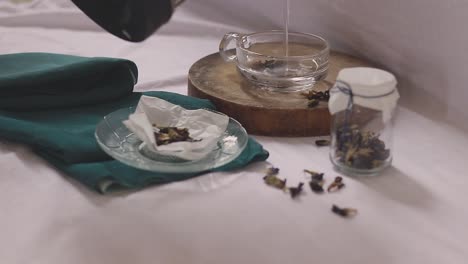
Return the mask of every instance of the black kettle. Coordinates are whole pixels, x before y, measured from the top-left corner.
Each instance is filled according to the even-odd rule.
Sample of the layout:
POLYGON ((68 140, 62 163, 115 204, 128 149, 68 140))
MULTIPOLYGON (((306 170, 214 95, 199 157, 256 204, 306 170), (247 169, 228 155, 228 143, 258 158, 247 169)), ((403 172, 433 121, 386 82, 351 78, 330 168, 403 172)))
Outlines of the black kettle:
POLYGON ((100 26, 114 35, 131 42, 139 42, 144 40, 155 32, 161 26, 169 21, 176 7, 181 4, 184 0, 71 0, 79 8, 89 17, 100 26))

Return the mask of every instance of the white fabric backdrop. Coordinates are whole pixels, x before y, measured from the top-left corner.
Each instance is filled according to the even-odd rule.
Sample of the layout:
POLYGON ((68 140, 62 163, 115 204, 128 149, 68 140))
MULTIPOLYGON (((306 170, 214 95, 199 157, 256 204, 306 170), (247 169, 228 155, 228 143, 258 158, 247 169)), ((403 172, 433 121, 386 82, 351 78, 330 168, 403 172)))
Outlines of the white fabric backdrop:
MULTIPOLYGON (((285 194, 264 185, 262 181, 264 162, 233 173, 213 173, 182 182, 149 188, 136 192, 113 196, 102 196, 87 189, 51 167, 24 147, 0 141, 0 202, 2 235, 0 239, 0 263, 19 264, 66 264, 191 263, 197 264, 242 263, 385 263, 445 263, 464 264, 468 258, 468 244, 467 177, 468 135, 436 119, 454 118, 457 112, 465 113, 464 104, 455 105, 467 99, 464 87, 453 84, 454 80, 463 81, 463 68, 452 71, 444 66, 452 61, 462 67, 466 57, 461 48, 465 43, 463 34, 436 27, 461 27, 465 4, 461 1, 445 1, 434 8, 435 0, 404 2, 364 1, 307 1, 292 0, 293 28, 325 35, 338 48, 366 57, 397 73, 402 83, 400 90, 410 108, 400 107, 395 129, 395 158, 393 167, 380 177, 367 179, 344 177, 347 187, 340 193, 318 196, 309 192, 298 201, 293 201, 285 194), (331 203, 359 208, 360 214, 348 222, 330 213, 331 203), (442 111, 439 117, 424 110, 426 117, 412 110, 416 101, 442 111), (434 46, 443 45, 448 49, 438 53, 434 46), (430 13, 437 9, 438 17, 433 22, 430 13), (425 29, 423 20, 432 26, 425 29)), ((275 0, 240 1, 187 0, 170 23, 149 40, 139 44, 127 43, 101 31, 72 7, 57 5, 55 1, 34 1, 34 5, 23 8, 26 3, 12 5, 0 0, 0 53, 35 51, 66 53, 87 56, 107 56, 128 58, 136 62, 140 72, 138 90, 163 90, 186 93, 186 75, 191 64, 202 56, 216 51, 219 39, 225 32, 233 30, 253 31, 280 27, 282 3, 275 0)), ((312 138, 288 138, 256 137, 270 152, 269 162, 281 168, 281 174, 292 184, 305 180, 301 169, 310 168, 325 172, 329 180, 335 176, 328 158, 328 149, 315 147, 312 138)))
MULTIPOLYGON (((320 34, 332 42, 332 47, 367 59, 380 67, 391 71, 397 75, 404 105, 433 119, 448 121, 460 128, 468 131, 468 108, 465 102, 468 98, 467 78, 465 69, 468 64, 468 54, 465 50, 468 43, 468 37, 464 28, 468 20, 468 1, 460 0, 397 0, 393 1, 379 0, 291 0, 291 18, 290 22, 292 30, 320 34)), ((283 28, 283 14, 284 0, 239 0, 235 1, 221 0, 187 0, 177 12, 179 17, 198 17, 201 21, 219 23, 250 31, 283 28)), ((57 27, 98 30, 100 29, 76 9, 69 0, 0 0, 0 25, 57 27)), ((185 30, 191 31, 188 24, 185 30)))
MULTIPOLYGON (((432 118, 450 121, 461 128, 468 129, 468 94, 466 68, 468 64, 468 54, 466 50, 468 43, 468 35, 465 28, 468 21, 468 1, 458 0, 396 0, 392 1, 382 0, 291 0, 290 25, 293 30, 319 34, 328 39, 334 48, 365 58, 379 66, 395 73, 399 80, 403 104, 432 118)), ((282 27, 284 0, 258 0, 254 1, 244 0, 231 1, 209 0, 188 0, 184 7, 204 18, 222 23, 245 27, 255 31, 282 27)))

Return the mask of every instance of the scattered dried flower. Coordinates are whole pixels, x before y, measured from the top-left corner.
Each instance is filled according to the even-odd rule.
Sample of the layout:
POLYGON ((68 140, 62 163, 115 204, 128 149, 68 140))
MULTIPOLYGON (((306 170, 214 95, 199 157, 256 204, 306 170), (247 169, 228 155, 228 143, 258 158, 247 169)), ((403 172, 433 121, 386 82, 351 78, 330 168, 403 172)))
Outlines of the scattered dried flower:
POLYGON ((330 141, 328 140, 316 140, 315 142, 316 146, 328 146, 330 145, 330 141))
POLYGON ((304 169, 304 172, 308 173, 311 176, 312 180, 317 181, 322 181, 323 179, 324 173, 320 173, 310 170, 304 169))
POLYGON ((288 188, 292 198, 294 199, 295 198, 299 195, 300 195, 303 189, 303 187, 304 183, 300 182, 297 187, 290 187, 288 188))
POLYGON ((266 175, 277 175, 279 172, 279 168, 273 167, 271 167, 267 169, 267 171, 266 175))
POLYGON ((332 212, 343 217, 352 217, 356 215, 357 215, 358 212, 357 209, 351 208, 341 208, 335 205, 333 205, 331 211, 332 209, 332 212))
POLYGON ((320 183, 322 182, 310 181, 309 184, 310 187, 313 192, 318 193, 324 193, 323 184, 320 183))
POLYGON ((278 178, 277 176, 279 172, 279 168, 273 167, 271 167, 267 169, 266 174, 263 178, 264 182, 268 185, 281 190, 286 190, 286 184, 287 180, 285 179, 283 180, 278 178))
POLYGON ((324 101, 328 101, 330 96, 329 95, 329 90, 323 91, 310 90, 310 91, 302 93, 301 94, 309 100, 316 99, 314 100, 324 101))
POLYGON ((316 99, 313 99, 309 100, 307 105, 309 108, 313 108, 317 106, 318 106, 319 102, 320 101, 316 99))
POLYGON ((342 189, 346 185, 342 182, 343 180, 343 178, 339 176, 335 177, 335 178, 334 182, 331 183, 327 189, 328 192, 330 192, 342 189))
POLYGON ((311 179, 309 183, 309 185, 312 191, 316 193, 323 193, 324 191, 323 187, 324 183, 323 177, 324 175, 324 173, 320 173, 310 170, 304 169, 304 172, 308 173, 311 177, 311 179))

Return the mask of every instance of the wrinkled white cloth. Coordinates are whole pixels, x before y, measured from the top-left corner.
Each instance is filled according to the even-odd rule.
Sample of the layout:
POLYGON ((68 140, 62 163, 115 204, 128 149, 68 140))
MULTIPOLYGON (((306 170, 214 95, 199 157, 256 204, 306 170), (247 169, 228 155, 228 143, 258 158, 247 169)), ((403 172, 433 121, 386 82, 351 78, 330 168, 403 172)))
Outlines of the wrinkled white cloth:
POLYGON ((150 150, 162 155, 173 156, 188 160, 197 160, 204 157, 213 150, 217 142, 225 131, 230 118, 226 115, 203 109, 189 110, 159 98, 146 96, 142 96, 134 113, 129 116, 128 120, 122 122, 143 141, 150 150), (185 128, 189 130, 189 135, 194 141, 175 142, 165 145, 158 146, 156 140, 154 133, 159 131, 158 127, 170 127, 185 128))

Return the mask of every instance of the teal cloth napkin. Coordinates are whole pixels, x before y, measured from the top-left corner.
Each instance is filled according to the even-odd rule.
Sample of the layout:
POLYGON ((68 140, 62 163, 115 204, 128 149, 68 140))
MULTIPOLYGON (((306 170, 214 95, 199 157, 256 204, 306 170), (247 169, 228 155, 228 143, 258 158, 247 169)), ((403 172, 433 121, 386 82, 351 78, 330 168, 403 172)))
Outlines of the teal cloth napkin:
MULTIPOLYGON (((16 54, 0 55, 0 138, 25 144, 31 147, 33 151, 76 180, 93 189, 102 193, 124 189, 138 189, 153 184, 159 184, 183 180, 205 173, 163 174, 133 168, 111 158, 100 149, 94 137, 95 125, 106 115, 118 109, 136 105, 142 93, 133 92, 133 87, 137 80, 138 73, 136 65, 129 60, 110 58, 89 58, 58 54, 40 53, 22 53, 16 54)), ((252 162, 267 160, 269 153, 251 137, 246 148, 237 159, 222 167, 214 169, 214 171, 227 171, 241 168, 252 162)), ((210 101, 168 92, 148 92, 143 94, 150 96, 155 96, 188 109, 197 109, 202 108, 215 109, 210 101)))

